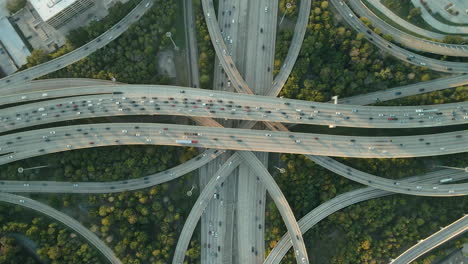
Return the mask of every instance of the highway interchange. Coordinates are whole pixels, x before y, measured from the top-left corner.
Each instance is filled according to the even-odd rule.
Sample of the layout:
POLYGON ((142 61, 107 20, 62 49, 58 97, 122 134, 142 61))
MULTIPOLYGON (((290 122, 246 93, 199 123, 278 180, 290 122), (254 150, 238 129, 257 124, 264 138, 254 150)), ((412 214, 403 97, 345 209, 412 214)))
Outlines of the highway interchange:
POLYGON ((365 38, 378 47, 396 58, 411 64, 426 67, 433 70, 441 72, 462 73, 468 73, 468 63, 444 61, 434 59, 424 56, 418 54, 400 47, 372 32, 354 13, 350 7, 349 7, 340 0, 330 0, 345 22, 357 31, 363 33, 365 38))
MULTIPOLYGON (((275 125, 269 122, 295 123, 307 123, 325 125, 335 124, 339 118, 339 125, 362 127, 395 127, 395 122, 401 127, 441 126, 466 123, 465 103, 450 105, 426 106, 420 112, 421 107, 381 108, 370 107, 319 104, 294 100, 266 98, 262 102, 259 96, 235 94, 223 92, 194 90, 177 87, 143 88, 142 93, 126 91, 125 85, 113 83, 103 83, 99 87, 92 79, 87 82, 76 80, 76 86, 91 85, 87 88, 93 95, 77 92, 74 88, 62 89, 67 86, 55 81, 56 87, 49 87, 46 81, 42 81, 43 86, 38 88, 41 81, 28 82, 29 88, 12 87, 70 64, 88 55, 95 50, 102 47, 122 33, 148 9, 152 1, 142 1, 133 11, 103 35, 75 51, 57 59, 0 80, 1 94, 0 100, 4 104, 23 102, 30 100, 59 97, 66 95, 70 98, 49 100, 20 106, 1 109, 2 131, 39 124, 75 119, 78 111, 80 117, 120 115, 124 108, 117 106, 129 100, 128 108, 132 107, 132 114, 174 114, 173 110, 177 109, 176 115, 190 116, 204 124, 220 126, 208 118, 230 118, 236 112, 235 120, 266 121, 267 127, 275 127, 285 130, 279 123, 275 125), (165 88, 169 91, 159 108, 152 111, 141 110, 141 104, 152 104, 148 98, 157 92, 159 97, 165 88), (240 115, 237 109, 228 115, 222 105, 226 100, 236 102, 244 112, 240 115), (70 100, 79 100, 84 111, 60 109, 70 104, 70 100), (194 103, 190 112, 184 111, 183 102, 189 95, 194 103), (179 98, 178 103, 169 104, 170 98, 179 98), (322 119, 313 114, 324 114, 322 119), (437 120, 438 116, 444 116, 443 120, 437 120), (198 98, 207 102, 197 102, 198 98)), ((194 146, 221 149, 275 151, 275 144, 282 143, 296 153, 336 156, 371 157, 405 157, 435 155, 463 152, 467 150, 466 131, 431 135, 392 138, 388 137, 378 138, 334 136, 279 132, 270 132, 189 126, 135 124, 131 123, 60 127, 1 136, 0 162, 5 163, 42 154, 79 148, 119 144, 175 144, 175 140, 186 137, 187 130, 192 132, 195 128, 205 142, 196 142, 194 146), (73 146, 69 143, 73 136, 73 146)), ((249 87, 235 66, 219 29, 211 0, 203 2, 205 16, 217 55, 234 88, 240 93, 277 95, 286 81, 298 55, 307 24, 311 0, 302 1, 292 45, 284 64, 269 90, 255 91, 255 85, 249 87)), ((461 185, 407 184, 383 179, 357 171, 350 171, 348 167, 325 157, 309 156, 314 160, 341 175, 356 176, 354 180, 379 189, 416 195, 445 196, 466 195, 466 188, 461 185)), ((209 150, 200 156, 163 174, 153 175, 146 179, 137 179, 132 183, 101 183, 93 190, 93 183, 72 183, 59 183, 72 192, 102 192, 102 184, 112 192, 157 184, 179 176, 216 158, 222 151, 209 150)), ((465 84, 466 78, 460 76, 438 81, 424 88, 413 86, 407 88, 405 94, 389 91, 385 94, 371 95, 342 102, 356 104, 368 104, 377 98, 381 101, 394 98, 465 84)), ((308 257, 296 222, 285 200, 275 203, 287 205, 279 208, 290 231, 301 237, 295 243, 297 263, 308 263, 308 257)), ((468 68, 464 63, 451 63, 429 59, 418 55, 410 62, 417 65, 428 62, 427 67, 448 72, 467 72, 468 68)), ((238 152, 262 180, 263 185, 272 184, 271 177, 262 164, 248 152, 238 152)), ((24 183, 22 189, 15 182, 1 182, 0 190, 18 190, 31 187, 31 191, 55 191, 44 183, 24 183)), ((398 47, 379 40, 378 36, 373 38, 378 40, 376 44, 400 59, 407 60, 408 52, 398 47)), ((268 185, 267 190, 277 199, 283 197, 280 190, 268 185)), ((363 32, 362 24, 344 15, 351 25, 363 32)), ((178 240, 182 245, 190 240, 192 229, 189 236, 178 240)), ((201 217, 200 208, 192 208, 197 211, 195 222, 201 217)), ((244 123, 243 127, 252 127, 254 122, 244 123)), ((112 263, 120 263, 110 256, 106 255, 112 263)), ((183 250, 178 250, 173 263, 183 250)), ((211 192, 206 201, 213 197, 211 192)), ((210 191, 208 184, 204 190, 210 191)))
POLYGON ((420 38, 402 31, 386 23, 376 15, 360 0, 351 0, 347 2, 360 17, 365 17, 384 34, 391 36, 393 40, 405 46, 417 51, 422 51, 442 55, 461 57, 468 57, 468 45, 449 44, 441 42, 437 42, 420 38))

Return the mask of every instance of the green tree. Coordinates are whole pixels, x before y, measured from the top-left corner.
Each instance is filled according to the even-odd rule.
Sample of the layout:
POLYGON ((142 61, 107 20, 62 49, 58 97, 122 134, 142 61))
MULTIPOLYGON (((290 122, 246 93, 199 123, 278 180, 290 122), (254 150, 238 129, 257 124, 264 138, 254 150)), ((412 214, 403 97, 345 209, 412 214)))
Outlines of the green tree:
POLYGON ((15 13, 25 6, 27 1, 25 0, 7 0, 6 5, 6 7, 11 14, 13 14, 15 13))

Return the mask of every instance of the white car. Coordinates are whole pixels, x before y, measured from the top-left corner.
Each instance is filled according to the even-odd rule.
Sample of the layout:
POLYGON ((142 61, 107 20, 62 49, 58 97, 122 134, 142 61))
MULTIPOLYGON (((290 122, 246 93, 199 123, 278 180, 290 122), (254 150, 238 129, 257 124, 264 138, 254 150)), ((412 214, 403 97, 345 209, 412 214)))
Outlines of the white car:
POLYGON ((23 187, 29 187, 29 184, 27 183, 22 184, 25 186, 23 187))
POLYGON ((21 199, 18 201, 21 203, 25 203, 25 200, 21 199))
POLYGON ((73 184, 73 187, 78 187, 78 184, 73 184))
POLYGON ((147 3, 145 6, 147 9, 150 5, 150 3, 147 3))
POLYGON ((265 13, 268 12, 268 7, 266 6, 264 10, 265 10, 265 13))

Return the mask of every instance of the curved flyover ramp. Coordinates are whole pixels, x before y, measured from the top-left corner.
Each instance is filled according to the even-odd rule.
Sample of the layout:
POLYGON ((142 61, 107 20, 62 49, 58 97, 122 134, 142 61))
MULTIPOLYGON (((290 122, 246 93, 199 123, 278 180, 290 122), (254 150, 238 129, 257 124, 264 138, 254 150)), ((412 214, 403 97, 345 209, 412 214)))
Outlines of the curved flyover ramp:
MULTIPOLYGON (((367 187, 348 192, 337 196, 334 198, 320 205, 301 218, 298 223, 303 234, 313 228, 316 224, 335 212, 354 204, 376 198, 391 195, 395 193, 377 189, 371 187, 367 187)), ((454 181, 466 179, 468 178, 468 173, 450 170, 442 170, 440 171, 434 172, 419 176, 414 176, 410 178, 403 179, 402 182, 423 183, 429 184, 427 183, 437 184, 440 180, 449 177, 453 177, 454 181)), ((278 242, 276 246, 272 250, 265 260, 263 264, 279 264, 291 247, 290 236, 286 233, 278 242)))
POLYGON ((37 211, 46 215, 62 223, 68 227, 72 229, 78 233, 82 236, 99 251, 103 254, 110 263, 115 264, 122 264, 122 262, 116 257, 111 249, 93 233, 78 222, 72 218, 47 205, 25 197, 7 193, 0 192, 0 201, 1 201, 18 205, 37 211))
POLYGON ((410 263, 414 260, 420 256, 428 252, 434 248, 455 237, 467 231, 468 229, 468 215, 465 215, 453 223, 447 226, 425 239, 421 240, 417 244, 410 248, 395 259, 390 262, 392 264, 405 264, 410 263))

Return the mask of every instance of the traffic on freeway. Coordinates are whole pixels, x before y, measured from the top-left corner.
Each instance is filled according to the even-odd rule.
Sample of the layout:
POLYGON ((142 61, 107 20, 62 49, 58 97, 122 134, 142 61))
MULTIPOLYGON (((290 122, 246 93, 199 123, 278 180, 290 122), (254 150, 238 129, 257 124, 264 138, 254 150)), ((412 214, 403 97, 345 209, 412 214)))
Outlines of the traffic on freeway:
POLYGON ((44 101, 0 109, 0 128, 4 131, 53 122, 94 117, 118 115, 177 115, 246 120, 353 127, 386 128, 400 128, 423 127, 455 125, 468 123, 467 103, 462 103, 422 106, 400 106, 396 107, 339 105, 296 100, 214 91, 166 86, 125 85, 114 90, 114 87, 105 85, 53 90, 11 95, 0 97, 0 104, 9 104, 20 101, 27 102, 40 99, 44 101), (88 96, 66 97, 67 96, 89 94, 88 96), (43 99, 60 97, 66 98, 51 100, 43 99))
POLYGON ((57 152, 75 149, 102 146, 131 144, 191 146, 195 147, 287 153, 306 154, 345 157, 374 158, 415 157, 442 155, 465 152, 468 147, 468 131, 461 131, 428 135, 391 137, 368 137, 340 136, 320 134, 282 132, 267 132, 260 130, 192 126, 143 123, 106 123, 69 126, 27 131, 0 137, 0 164, 5 164, 17 160, 57 152), (198 141, 190 144, 180 143, 175 141, 188 138, 198 141))

